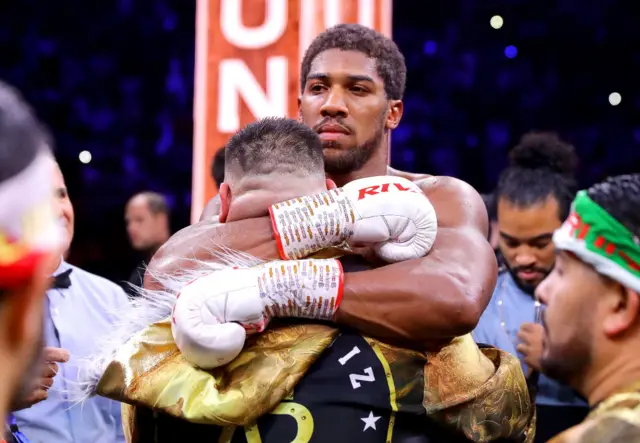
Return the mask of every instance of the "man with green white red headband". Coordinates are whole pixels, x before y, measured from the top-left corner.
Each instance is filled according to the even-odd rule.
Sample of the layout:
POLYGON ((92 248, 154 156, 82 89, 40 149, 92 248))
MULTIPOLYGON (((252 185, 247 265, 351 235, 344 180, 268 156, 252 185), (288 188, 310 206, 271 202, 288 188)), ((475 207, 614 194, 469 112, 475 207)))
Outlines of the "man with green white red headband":
POLYGON ((640 441, 640 293, 640 174, 613 177, 579 193, 573 203, 571 214, 553 238, 557 252, 555 270, 538 286, 537 295, 547 307, 542 318, 545 332, 541 365, 544 372, 550 376, 567 382, 586 397, 592 410, 583 422, 553 438, 552 443, 596 442, 603 443, 640 441))

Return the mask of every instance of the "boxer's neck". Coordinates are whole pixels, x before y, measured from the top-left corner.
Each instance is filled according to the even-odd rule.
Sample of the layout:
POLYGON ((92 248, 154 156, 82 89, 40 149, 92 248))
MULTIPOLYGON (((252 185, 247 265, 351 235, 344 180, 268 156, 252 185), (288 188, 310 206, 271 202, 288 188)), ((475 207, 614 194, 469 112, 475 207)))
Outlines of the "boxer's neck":
POLYGON ((274 204, 298 197, 322 192, 327 190, 323 180, 308 177, 297 179, 275 179, 269 183, 265 182, 259 186, 243 187, 245 188, 237 187, 233 195, 226 220, 227 222, 240 220, 268 215, 269 207, 274 204))
POLYGON ((268 214, 270 204, 277 203, 274 196, 268 194, 263 191, 253 191, 244 194, 236 198, 234 198, 230 206, 226 222, 230 222, 269 215, 268 214))
POLYGON ((334 175, 329 173, 329 177, 335 182, 338 187, 341 187, 352 181, 363 178, 387 175, 388 159, 388 155, 386 146, 378 147, 366 164, 360 169, 344 174, 334 175))

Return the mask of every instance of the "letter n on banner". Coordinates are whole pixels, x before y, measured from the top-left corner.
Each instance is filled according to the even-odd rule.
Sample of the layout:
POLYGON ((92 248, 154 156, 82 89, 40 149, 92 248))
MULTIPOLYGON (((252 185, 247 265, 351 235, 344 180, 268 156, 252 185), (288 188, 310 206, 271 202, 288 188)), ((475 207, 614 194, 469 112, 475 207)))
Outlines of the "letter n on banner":
POLYGON ((211 161, 217 150, 224 146, 231 135, 248 123, 269 116, 287 116, 293 118, 297 117, 297 100, 299 92, 299 66, 304 52, 315 36, 330 26, 341 23, 360 23, 391 36, 391 0, 197 0, 194 117, 193 179, 192 186, 192 223, 198 220, 207 201, 216 195, 217 191, 211 175, 211 161))

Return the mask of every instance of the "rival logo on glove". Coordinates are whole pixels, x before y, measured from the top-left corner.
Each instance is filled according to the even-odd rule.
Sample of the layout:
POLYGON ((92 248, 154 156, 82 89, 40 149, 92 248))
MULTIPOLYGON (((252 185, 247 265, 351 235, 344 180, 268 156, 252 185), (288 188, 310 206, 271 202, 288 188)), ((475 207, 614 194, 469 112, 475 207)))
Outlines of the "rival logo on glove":
POLYGON ((390 185, 392 185, 399 191, 406 191, 416 193, 422 192, 418 189, 413 187, 408 188, 399 183, 384 183, 386 184, 370 186, 359 190, 358 200, 362 200, 368 195, 376 195, 380 193, 384 193, 389 192, 390 185), (376 190, 380 188, 379 192, 376 190))

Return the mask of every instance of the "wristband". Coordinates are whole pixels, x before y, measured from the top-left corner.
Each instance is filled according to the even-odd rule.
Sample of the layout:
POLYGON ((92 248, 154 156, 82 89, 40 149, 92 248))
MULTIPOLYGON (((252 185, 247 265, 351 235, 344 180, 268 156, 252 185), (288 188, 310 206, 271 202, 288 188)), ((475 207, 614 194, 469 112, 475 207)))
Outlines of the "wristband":
POLYGON ((343 190, 338 188, 313 195, 300 197, 270 206, 270 214, 275 238, 280 256, 284 260, 304 258, 327 247, 339 246, 352 236, 355 222, 355 215, 353 207, 343 190))
POLYGON ((271 262, 261 266, 261 270, 258 277, 258 290, 265 306, 265 312, 270 317, 290 317, 329 320, 333 319, 342 299, 344 279, 342 266, 337 259, 325 259, 321 260, 309 259, 305 260, 271 262))

